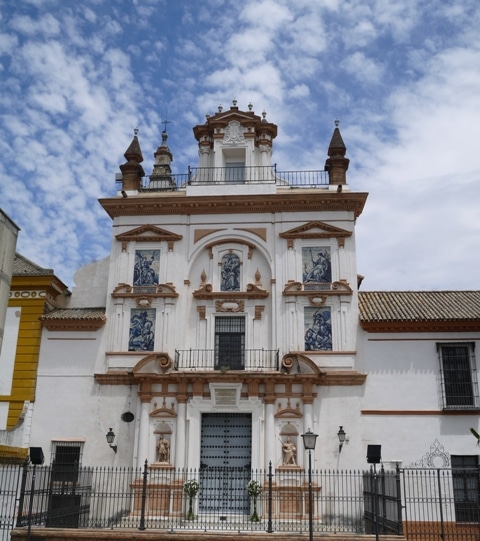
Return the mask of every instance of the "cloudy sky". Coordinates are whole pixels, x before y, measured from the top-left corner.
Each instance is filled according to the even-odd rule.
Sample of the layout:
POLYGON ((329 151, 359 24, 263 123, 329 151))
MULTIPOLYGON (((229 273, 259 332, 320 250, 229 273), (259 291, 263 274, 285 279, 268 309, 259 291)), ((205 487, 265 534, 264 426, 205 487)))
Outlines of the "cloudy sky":
POLYGON ((115 174, 137 126, 147 174, 151 173, 154 151, 161 142, 162 120, 168 119, 169 146, 174 155, 174 172, 180 173, 197 164, 197 147, 191 130, 222 104, 226 109, 234 98, 242 110, 251 102, 257 115, 266 110, 268 120, 279 126, 273 158, 280 170, 322 169, 336 117, 351 161, 347 180, 353 190, 370 192, 367 204, 357 223, 358 272, 364 275, 363 290, 480 289, 480 4, 475 0, 108 0, 0 0, 0 206, 21 228, 16 249, 25 256, 54 271, 72 289, 74 272, 83 265, 108 255, 112 223, 96 199, 115 195, 115 174))

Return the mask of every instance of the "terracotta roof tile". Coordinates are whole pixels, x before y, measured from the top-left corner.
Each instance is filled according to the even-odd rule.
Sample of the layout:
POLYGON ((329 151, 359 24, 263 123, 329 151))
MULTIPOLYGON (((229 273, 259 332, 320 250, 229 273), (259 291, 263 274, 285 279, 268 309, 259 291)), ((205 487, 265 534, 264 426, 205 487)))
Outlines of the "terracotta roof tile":
POLYGON ((42 268, 25 257, 18 253, 16 253, 15 256, 13 268, 13 276, 32 276, 53 275, 54 273, 53 269, 42 268))
POLYGON ((359 314, 361 323, 384 322, 416 322, 463 321, 480 321, 480 291, 387 291, 383 292, 365 291, 359 293, 359 314))
POLYGON ((53 310, 40 318, 44 321, 73 320, 80 320, 84 321, 89 320, 101 320, 105 319, 105 307, 96 307, 94 308, 62 308, 53 310))

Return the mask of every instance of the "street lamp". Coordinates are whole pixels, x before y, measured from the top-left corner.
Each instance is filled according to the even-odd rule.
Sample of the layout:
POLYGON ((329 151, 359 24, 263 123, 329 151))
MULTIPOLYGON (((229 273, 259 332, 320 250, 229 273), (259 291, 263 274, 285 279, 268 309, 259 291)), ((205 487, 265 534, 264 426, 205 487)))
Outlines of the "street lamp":
POLYGON ((309 489, 309 537, 310 541, 313 541, 313 504, 312 481, 311 454, 315 448, 316 442, 318 435, 313 433, 309 428, 306 433, 302 434, 302 436, 304 447, 308 452, 309 460, 308 467, 309 489))
POLYGON ((107 442, 111 448, 116 454, 117 452, 117 445, 114 445, 115 435, 115 434, 112 429, 113 428, 109 428, 109 432, 106 434, 106 438, 107 442))
POLYGON ((337 434, 339 441, 339 453, 341 452, 343 445, 346 440, 346 434, 344 430, 343 431, 343 426, 340 426, 337 434))

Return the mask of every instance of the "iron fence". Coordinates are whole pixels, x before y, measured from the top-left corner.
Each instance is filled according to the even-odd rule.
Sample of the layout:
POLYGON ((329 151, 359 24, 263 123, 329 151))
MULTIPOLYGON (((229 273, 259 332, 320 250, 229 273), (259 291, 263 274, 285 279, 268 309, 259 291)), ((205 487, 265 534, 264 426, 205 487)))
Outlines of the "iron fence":
MULTIPOLYGON (((274 184, 281 186, 295 188, 324 188, 329 185, 329 179, 328 172, 324 170, 277 171, 276 164, 269 166, 248 166, 222 167, 188 167, 188 172, 181 174, 167 174, 146 176, 142 178, 141 191, 147 192, 175 191, 188 185, 194 186, 248 184, 274 184)), ((121 183, 121 176, 116 181, 121 183)))
MULTIPOLYGON (((211 530, 307 532, 309 527, 309 485, 307 472, 298 467, 285 467, 267 471, 254 471, 243 468, 209 467, 196 470, 179 470, 159 464, 145 465, 145 468, 79 468, 74 479, 55 481, 51 466, 38 466, 35 473, 30 467, 26 472, 24 490, 17 505, 17 527, 24 527, 164 529, 169 531, 196 529, 211 530), (185 490, 185 482, 198 482, 198 492, 189 495, 185 490), (257 494, 248 494, 247 485, 253 481, 260 487, 257 494)), ((312 471, 312 505, 313 529, 315 533, 325 532, 336 533, 342 532, 363 533, 366 525, 365 510, 370 496, 365 484, 365 471, 312 471)))
POLYGON ((221 371, 236 370, 240 370, 253 371, 262 370, 279 371, 279 350, 253 349, 246 349, 239 352, 232 349, 229 353, 213 349, 201 349, 175 350, 175 362, 174 366, 176 370, 217 370, 221 371))
MULTIPOLYGON (((281 467, 264 471, 241 468, 201 468, 197 470, 179 470, 163 464, 145 464, 144 468, 122 468, 80 467, 68 476, 57 476, 52 466, 33 467, 26 465, 0 465, 0 539, 6 541, 13 527, 103 528, 160 529, 168 531, 197 530, 220 530, 307 533, 309 526, 309 495, 308 472, 296 467, 281 467), (189 495, 183 488, 188 481, 198 483, 198 492, 189 495), (248 493, 247 486, 252 480, 259 484, 260 490, 257 496, 248 493)), ((312 510, 314 535, 325 533, 371 533, 404 535, 408 541, 477 541, 480 537, 479 487, 480 473, 478 469, 406 468, 386 473, 382 467, 378 474, 374 471, 312 471, 312 510)))

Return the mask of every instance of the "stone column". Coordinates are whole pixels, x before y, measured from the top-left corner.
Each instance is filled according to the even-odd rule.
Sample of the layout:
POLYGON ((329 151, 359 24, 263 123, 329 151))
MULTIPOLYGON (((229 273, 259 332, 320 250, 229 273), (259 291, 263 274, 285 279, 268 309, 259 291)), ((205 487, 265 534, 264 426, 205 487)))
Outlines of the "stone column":
POLYGON ((151 396, 150 389, 144 389, 145 384, 142 384, 139 392, 139 396, 141 401, 141 408, 139 428, 138 441, 137 464, 137 468, 143 468, 145 461, 149 458, 148 454, 149 444, 149 438, 150 416, 149 418, 151 396))

